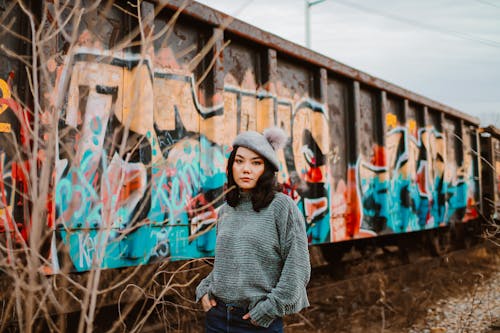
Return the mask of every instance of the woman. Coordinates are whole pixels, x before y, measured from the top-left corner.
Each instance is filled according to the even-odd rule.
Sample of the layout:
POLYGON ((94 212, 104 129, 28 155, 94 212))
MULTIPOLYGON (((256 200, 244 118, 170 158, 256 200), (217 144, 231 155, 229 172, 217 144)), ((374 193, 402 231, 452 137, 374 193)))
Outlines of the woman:
POLYGON ((281 129, 273 128, 264 131, 264 135, 253 131, 244 132, 238 135, 233 143, 233 149, 228 160, 227 171, 228 188, 235 188, 226 195, 226 202, 219 211, 214 267, 212 271, 197 287, 196 296, 206 313, 206 332, 283 332, 283 315, 298 312, 309 305, 306 292, 306 288, 310 275, 310 266, 307 239, 304 220, 293 200, 284 194, 276 192, 276 173, 279 168, 279 161, 275 152, 286 143, 286 135, 281 129))

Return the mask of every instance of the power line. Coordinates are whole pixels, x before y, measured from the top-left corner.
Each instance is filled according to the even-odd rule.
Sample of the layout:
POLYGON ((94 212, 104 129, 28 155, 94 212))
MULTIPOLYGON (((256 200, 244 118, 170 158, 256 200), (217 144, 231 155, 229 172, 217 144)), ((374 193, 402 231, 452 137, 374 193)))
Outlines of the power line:
POLYGON ((478 42, 493 47, 500 48, 500 42, 498 41, 483 38, 479 38, 476 36, 449 29, 444 29, 427 23, 423 23, 418 21, 403 17, 398 16, 391 13, 384 12, 377 9, 372 8, 345 0, 332 0, 340 4, 357 9, 358 10, 366 12, 373 15, 376 15, 395 20, 411 25, 428 30, 464 39, 471 41, 478 42))
POLYGON ((500 5, 495 4, 484 0, 474 0, 480 3, 488 5, 493 7, 500 8, 500 5))

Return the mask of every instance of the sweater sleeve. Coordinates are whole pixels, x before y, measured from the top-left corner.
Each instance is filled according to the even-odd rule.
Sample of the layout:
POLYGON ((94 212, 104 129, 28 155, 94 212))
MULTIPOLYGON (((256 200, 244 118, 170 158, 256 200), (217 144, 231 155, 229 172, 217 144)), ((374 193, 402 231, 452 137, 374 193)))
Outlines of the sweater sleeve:
POLYGON ((250 311, 251 318, 258 324, 267 328, 276 317, 281 317, 285 315, 298 312, 309 305, 306 292, 306 287, 310 277, 310 266, 307 237, 306 233, 304 220, 295 203, 291 199, 286 201, 287 203, 286 208, 277 214, 277 221, 283 266, 277 285, 273 288, 266 298, 259 302, 250 311))
POLYGON ((210 272, 200 283, 197 287, 196 290, 196 302, 199 302, 203 296, 209 292, 210 285, 212 281, 212 272, 210 272))

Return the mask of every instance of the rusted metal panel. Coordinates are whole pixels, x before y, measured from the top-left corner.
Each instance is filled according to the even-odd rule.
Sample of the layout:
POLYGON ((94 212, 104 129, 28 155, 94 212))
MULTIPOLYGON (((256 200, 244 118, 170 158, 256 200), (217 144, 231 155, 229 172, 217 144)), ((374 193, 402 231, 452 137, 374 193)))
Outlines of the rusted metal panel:
POLYGON ((379 234, 387 232, 388 228, 387 221, 386 209, 388 202, 387 194, 388 175, 386 161, 385 147, 383 145, 385 133, 381 132, 384 127, 382 124, 382 100, 379 92, 362 85, 361 94, 361 112, 360 121, 357 126, 361 127, 360 136, 360 148, 357 166, 358 187, 362 205, 362 215, 360 231, 361 235, 379 234))
POLYGON ((483 190, 481 176, 483 171, 482 160, 481 154, 482 154, 481 148, 480 133, 480 129, 473 125, 468 125, 471 130, 471 138, 473 150, 473 164, 475 167, 475 179, 477 186, 477 190, 475 195, 477 196, 477 207, 479 207, 479 212, 484 213, 484 209, 482 197, 483 190))
POLYGON ((328 91, 328 74, 326 69, 322 68, 320 68, 317 77, 319 81, 317 96, 316 96, 319 101, 319 102, 324 104, 327 103, 328 97, 327 93, 328 91))
POLYGON ((407 118, 406 122, 407 126, 414 137, 418 140, 419 134, 418 136, 418 132, 424 125, 423 107, 420 105, 410 102, 409 103, 407 111, 407 118))
POLYGON ((500 221, 500 130, 492 126, 489 127, 481 129, 480 141, 481 157, 481 181, 482 211, 487 222, 488 223, 496 222, 500 221))
POLYGON ((481 192, 479 178, 480 173, 479 164, 479 152, 477 138, 478 140, 478 130, 476 126, 467 124, 462 122, 463 144, 463 167, 466 180, 470 185, 469 190, 472 194, 468 199, 466 214, 476 214, 471 216, 471 218, 475 218, 480 210, 480 194, 481 192))
POLYGON ((361 104, 361 99, 360 84, 357 80, 352 83, 351 104, 350 112, 348 114, 348 119, 349 147, 348 149, 349 163, 354 166, 357 161, 360 148, 361 127, 359 125, 360 120, 361 104))
POLYGON ((494 215, 494 204, 496 200, 496 196, 494 184, 495 182, 495 171, 493 163, 492 165, 493 149, 492 139, 490 135, 486 133, 482 133, 480 136, 481 164, 481 210, 487 220, 491 219, 494 215))
POLYGON ((456 168, 460 163, 459 158, 459 154, 456 149, 461 147, 458 135, 460 129, 458 121, 454 119, 445 118, 445 121, 443 125, 446 143, 446 159, 447 163, 451 163, 454 166, 455 170, 451 170, 447 169, 450 173, 456 173, 456 168))
POLYGON ((432 126, 435 130, 440 131, 442 131, 442 127, 441 116, 442 114, 433 109, 429 109, 428 111, 429 119, 428 126, 432 126))
POLYGON ((495 195, 493 199, 494 205, 494 210, 495 212, 493 217, 497 220, 500 220, 500 138, 496 136, 493 140, 493 152, 492 161, 494 172, 493 171, 494 179, 494 191, 495 195))
POLYGON ((233 40, 224 50, 224 57, 225 61, 224 65, 225 75, 225 85, 241 86, 243 89, 252 90, 257 90, 259 87, 259 83, 257 77, 257 73, 261 70, 257 66, 258 62, 259 52, 253 48, 233 40))
MULTIPOLYGON (((216 38, 213 49, 215 61, 213 71, 213 75, 214 95, 215 96, 214 104, 219 104, 221 96, 223 96, 225 76, 225 64, 224 60, 225 52, 225 47, 223 38, 216 38)), ((215 36, 223 36, 223 32, 220 28, 215 28, 213 34, 215 36)))
MULTIPOLYGON (((28 107, 32 105, 32 100, 29 96, 30 88, 27 84, 26 66, 25 61, 29 64, 31 52, 29 27, 19 5, 14 3, 10 3, 0 10, 0 14, 3 19, 2 23, 6 28, 2 28, 2 36, 0 52, 0 189, 0 242, 3 246, 7 245, 15 248, 26 240, 29 218, 25 208, 30 204, 28 173, 29 172, 27 156, 30 150, 29 124, 30 114, 28 107), (15 36, 10 31, 24 36, 23 40, 15 36)), ((5 254, 4 258, 12 259, 10 254, 5 254)))
POLYGON ((380 147, 379 131, 380 127, 379 121, 380 119, 380 108, 379 97, 376 91, 369 90, 361 88, 361 109, 359 125, 363 134, 360 139, 361 149, 360 153, 369 161, 376 165, 384 162, 377 157, 378 146, 380 147))
POLYGON ((397 126, 402 126, 404 123, 404 118, 403 101, 400 99, 390 94, 387 99, 387 113, 385 121, 389 130, 397 126))
POLYGON ((378 129, 380 133, 379 136, 379 141, 381 145, 385 147, 387 128, 387 122, 386 122, 388 111, 387 93, 385 91, 381 91, 379 95, 380 111, 380 117, 378 121, 379 127, 378 129))
POLYGON ((474 172, 472 162, 468 155, 464 155, 464 150, 470 151, 470 143, 467 135, 463 136, 462 123, 459 119, 445 117, 444 130, 446 141, 446 169, 444 175, 445 183, 447 187, 445 192, 447 204, 447 209, 445 219, 446 221, 455 222, 467 221, 477 217, 477 211, 474 203, 476 188, 474 178, 474 172))
POLYGON ((257 130, 258 121, 259 123, 258 109, 260 101, 257 97, 257 92, 260 88, 258 80, 258 74, 261 70, 258 65, 260 63, 257 59, 261 56, 257 50, 244 45, 233 42, 225 48, 224 53, 225 62, 224 65, 225 74, 224 78, 225 92, 225 102, 232 100, 233 105, 226 104, 224 108, 235 110, 238 116, 236 129, 238 132, 246 130, 257 130))
POLYGON ((345 196, 348 191, 348 171, 350 167, 348 163, 348 147, 353 143, 348 140, 347 130, 348 132, 347 116, 350 111, 350 90, 348 82, 340 80, 334 77, 328 77, 327 86, 328 114, 330 138, 330 147, 329 166, 331 187, 330 194, 332 211, 331 222, 331 241, 340 241, 349 238, 354 232, 353 222, 348 215, 349 210, 345 200, 345 196))
MULTIPOLYGON (((455 109, 385 81, 379 78, 372 76, 298 45, 285 40, 275 35, 257 28, 213 9, 192 1, 187 5, 183 11, 183 15, 187 15, 207 24, 218 26, 227 26, 226 30, 245 39, 252 41, 266 47, 272 48, 282 53, 312 65, 325 68, 329 71, 336 73, 370 86, 413 101, 426 106, 440 110, 450 115, 462 118, 472 123, 479 124, 479 119, 459 111, 455 109)), ((181 0, 171 0, 165 6, 174 10, 181 7, 185 2, 181 0)))
POLYGON ((278 80, 277 91, 278 95, 284 98, 295 99, 301 96, 313 97, 310 94, 313 90, 311 77, 314 76, 309 69, 294 62, 292 62, 285 58, 278 57, 278 80))
MULTIPOLYGON (((491 206, 490 211, 491 215, 487 217, 500 222, 500 130, 492 126, 486 128, 482 135, 484 135, 484 141, 489 142, 490 150, 490 159, 486 160, 490 163, 484 163, 485 172, 490 174, 491 183, 489 199, 485 204, 491 206)), ((488 188, 485 188, 484 194, 488 193, 488 188)))
POLYGON ((345 176, 347 171, 348 159, 347 148, 351 143, 347 141, 347 128, 348 130, 347 118, 350 108, 350 100, 349 87, 347 82, 339 80, 333 77, 329 77, 328 82, 328 103, 330 131, 332 158, 334 162, 333 168, 331 168, 334 179, 344 179, 344 183, 346 181, 345 176))
MULTIPOLYGON (((172 10, 179 2, 173 1, 161 12, 149 2, 142 2, 143 27, 154 30, 155 40, 141 39, 136 17, 115 6, 102 14, 102 26, 97 25, 94 17, 84 16, 82 25, 76 31, 78 39, 70 53, 60 37, 46 49, 49 56, 49 77, 44 83, 42 109, 58 121, 57 130, 48 133, 58 138, 55 160, 54 205, 56 243, 68 253, 75 270, 91 270, 97 234, 108 225, 113 231, 101 266, 112 268, 183 258, 202 257, 213 254, 215 243, 215 223, 226 179, 225 166, 232 142, 238 132, 279 126, 288 134, 288 145, 277 153, 280 163, 278 181, 303 214, 310 243, 316 244, 433 228, 447 223, 450 204, 463 209, 462 201, 454 202, 447 200, 460 191, 446 170, 461 167, 462 158, 450 158, 451 168, 447 165, 448 150, 458 149, 455 143, 446 149, 446 124, 461 122, 475 125, 466 118, 451 116, 447 110, 353 69, 235 20, 225 30, 224 16, 196 3, 190 3, 186 12, 176 19, 172 10), (117 219, 100 207, 107 207, 117 197, 117 219), (54 107, 53 99, 63 101, 60 107, 54 107), (121 39, 133 33, 128 42, 121 39), (65 111, 60 117, 54 110, 65 111), (126 230, 126 237, 118 236, 126 230)), ((138 8, 126 3, 126 10, 132 12, 138 8)), ((454 125, 453 134, 462 127, 454 125)))
POLYGON ((193 26, 181 21, 175 23, 175 25, 169 26, 169 20, 164 18, 156 18, 154 24, 156 35, 170 28, 170 32, 165 39, 156 39, 154 47, 158 50, 159 60, 159 65, 166 68, 179 69, 193 69, 192 67, 196 68, 195 63, 193 61, 198 53, 199 53, 202 42, 200 39, 201 34, 197 26, 193 26))
POLYGON ((320 86, 321 78, 321 71, 313 71, 310 67, 278 56, 277 60, 276 85, 277 111, 276 124, 281 127, 289 134, 291 143, 285 150, 286 168, 283 176, 288 175, 288 181, 284 182, 292 197, 295 197, 305 217, 309 236, 312 243, 321 243, 330 240, 330 222, 331 208, 329 204, 329 170, 328 157, 330 153, 330 135, 328 125, 328 114, 326 105, 318 101, 322 96, 315 96, 315 80, 320 86))

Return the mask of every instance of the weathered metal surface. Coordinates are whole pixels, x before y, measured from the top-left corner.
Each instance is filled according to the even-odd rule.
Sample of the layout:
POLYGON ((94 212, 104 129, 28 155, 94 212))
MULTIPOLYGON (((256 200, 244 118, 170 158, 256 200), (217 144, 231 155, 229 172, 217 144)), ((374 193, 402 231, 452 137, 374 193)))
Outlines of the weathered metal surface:
MULTIPOLYGON (((462 151, 471 145, 464 137, 473 136, 478 127, 476 119, 362 73, 236 20, 225 29, 219 27, 228 17, 195 3, 190 4, 171 27, 173 11, 179 0, 165 4, 170 10, 159 11, 146 1, 140 6, 147 14, 158 13, 151 21, 144 22, 158 37, 151 43, 134 36, 135 45, 121 45, 123 37, 137 29, 135 18, 114 7, 101 16, 102 24, 90 15, 84 15, 70 54, 61 37, 48 47, 47 77, 41 95, 41 106, 45 119, 58 119, 57 129, 47 126, 47 133, 57 138, 57 147, 40 146, 37 157, 54 156, 48 163, 54 166, 52 201, 47 223, 53 242, 69 257, 74 270, 83 271, 93 268, 95 256, 101 255, 101 267, 111 268, 212 255, 215 247, 215 223, 225 183, 225 164, 235 135, 244 130, 263 130, 271 126, 281 127, 288 135, 288 146, 277 152, 280 163, 278 179, 304 216, 310 244, 318 244, 435 228, 455 220, 465 222, 473 216, 478 192, 462 151), (54 99, 63 101, 62 107, 55 108, 54 99)), ((57 255, 51 255, 54 270, 60 269, 57 255)), ((1 140, 0 146, 7 150, 8 140, 1 140)), ((13 107, 3 102, 2 106, 7 112, 13 107)), ((7 163, 4 169, 10 171, 15 165, 7 163)))
POLYGON ((346 174, 348 161, 347 150, 347 145, 345 143, 347 139, 347 115, 349 110, 350 99, 349 88, 346 82, 330 77, 328 81, 328 96, 330 96, 328 103, 331 144, 332 158, 334 161, 335 168, 332 168, 332 172, 334 177, 338 178, 346 174))
POLYGON ((350 109, 350 96, 348 83, 329 76, 328 81, 327 95, 330 96, 328 103, 328 113, 330 136, 330 149, 329 162, 330 166, 329 171, 332 182, 331 197, 332 204, 331 229, 331 237, 332 241, 340 240, 344 239, 346 234, 353 234, 352 227, 352 223, 346 223, 348 209, 344 197, 346 192, 348 180, 348 147, 349 143, 347 131, 348 133, 347 115, 350 109))
POLYGON ((362 88, 360 96, 360 115, 358 125, 361 129, 360 142, 360 153, 368 160, 376 164, 383 161, 376 161, 377 157, 375 155, 375 149, 371 149, 380 143, 377 140, 377 132, 380 127, 377 122, 380 118, 379 112, 380 108, 378 104, 378 97, 376 91, 367 90, 362 88))
POLYGON ((481 161, 481 174, 482 198, 482 210, 484 215, 488 222, 500 221, 500 130, 492 126, 480 129, 481 134, 480 137, 481 161))
MULTIPOLYGON (((448 106, 420 95, 398 86, 358 70, 296 44, 290 42, 273 34, 259 29, 237 19, 193 1, 188 1, 188 5, 184 8, 183 13, 204 23, 216 26, 223 26, 227 25, 226 30, 231 33, 256 43, 265 47, 273 48, 279 52, 308 63, 312 65, 325 68, 330 71, 371 86, 375 88, 384 90, 390 93, 439 110, 453 116, 461 118, 475 124, 479 124, 479 119, 448 106)), ((180 0, 171 0, 165 6, 175 11, 187 2, 180 0)))
POLYGON ((1 45, 6 51, 0 50, 0 190, 0 242, 4 242, 9 238, 4 236, 6 231, 17 228, 21 234, 26 234, 25 219, 23 204, 29 201, 23 199, 28 190, 27 185, 25 156, 28 143, 27 122, 29 115, 24 105, 31 105, 32 100, 26 96, 30 89, 26 82, 27 78, 23 62, 19 59, 30 54, 29 44, 5 32, 9 29, 29 37, 25 19, 24 21, 19 7, 14 8, 7 14, 3 11, 13 6, 10 4, 0 10, 3 20, 2 24, 7 28, 2 28, 1 45))
POLYGON ((493 156, 492 160, 494 168, 494 192, 495 194, 493 202, 494 202, 495 212, 493 218, 500 221, 500 138, 496 137, 493 141, 493 156))

